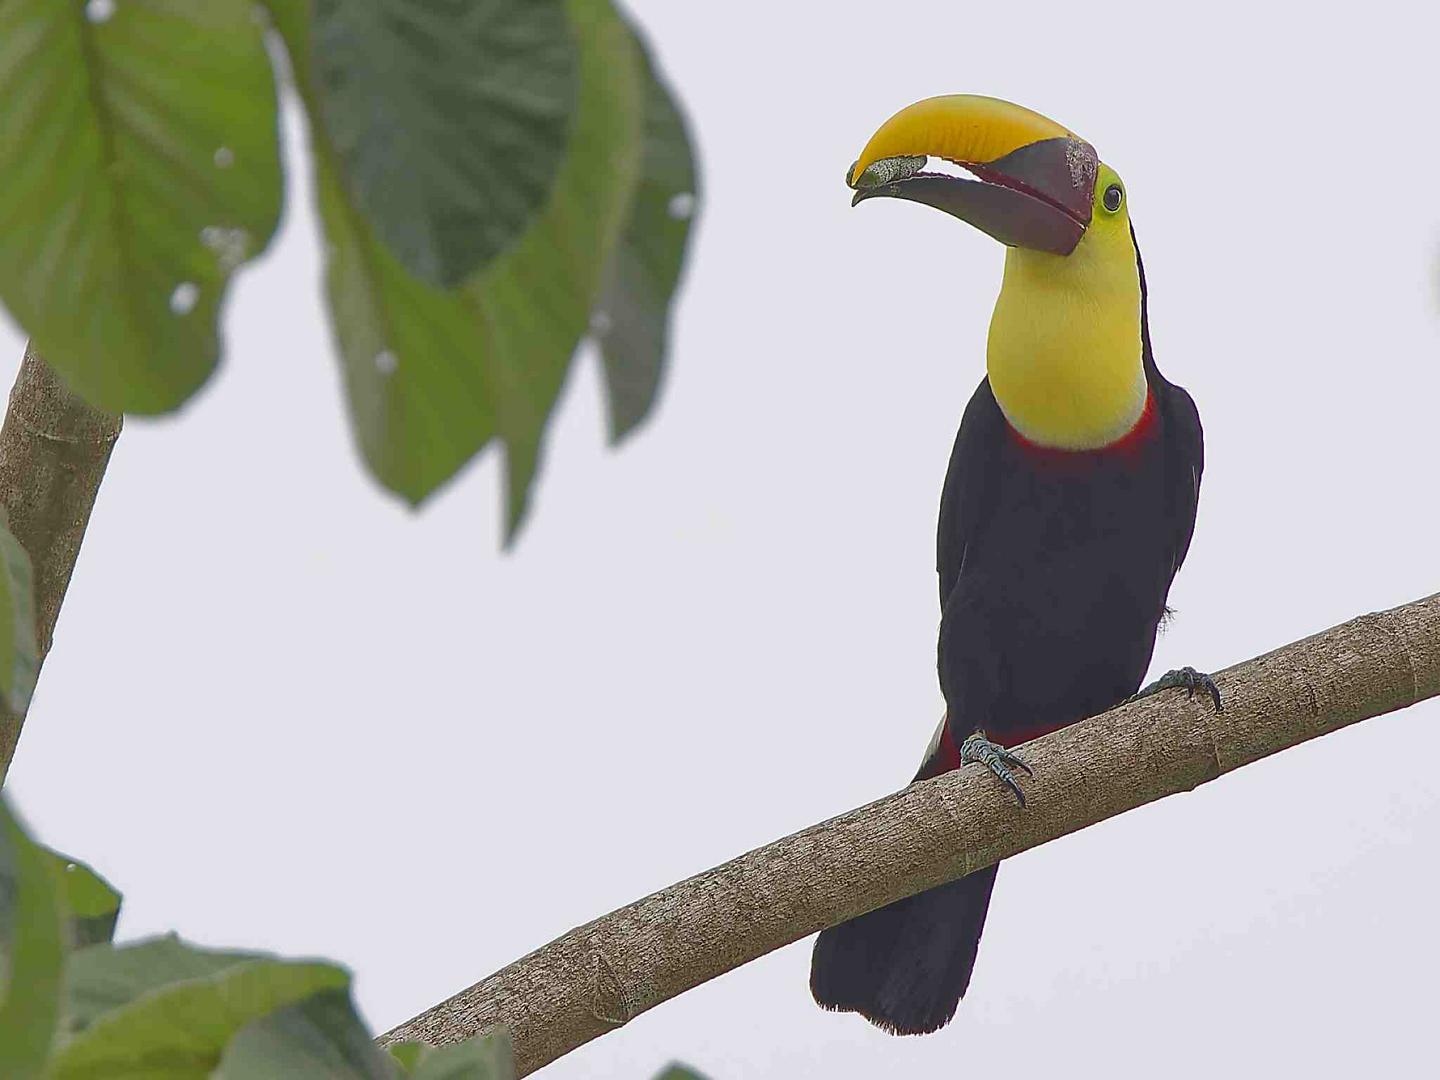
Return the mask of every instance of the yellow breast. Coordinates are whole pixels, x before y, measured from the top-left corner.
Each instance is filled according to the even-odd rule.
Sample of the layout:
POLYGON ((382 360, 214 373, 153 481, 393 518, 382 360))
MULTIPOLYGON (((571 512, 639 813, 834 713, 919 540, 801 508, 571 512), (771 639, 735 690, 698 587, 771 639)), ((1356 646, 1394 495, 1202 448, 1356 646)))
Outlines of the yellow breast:
POLYGON ((1016 248, 1007 249, 1004 278, 988 332, 987 367, 992 391, 1007 420, 1025 438, 1040 445, 1067 450, 1097 449, 1126 435, 1143 414, 1147 393, 1142 354, 1140 286, 1133 245, 1128 231, 1090 229, 1070 256, 1059 256, 1016 248))

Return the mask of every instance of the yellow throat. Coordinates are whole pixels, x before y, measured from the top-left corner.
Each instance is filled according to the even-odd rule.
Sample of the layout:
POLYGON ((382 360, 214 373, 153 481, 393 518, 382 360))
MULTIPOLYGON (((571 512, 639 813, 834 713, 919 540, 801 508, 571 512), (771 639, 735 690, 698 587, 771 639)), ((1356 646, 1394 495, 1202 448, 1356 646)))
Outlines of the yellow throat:
MULTIPOLYGON (((1108 213, 1097 204, 1091 225, 1070 256, 1060 256, 1019 248, 1007 248, 1003 282, 988 331, 987 366, 991 389, 1005 417, 1016 431, 1034 444, 1065 450, 1099 449, 1123 437, 1142 416, 1147 398, 1141 339, 1141 293, 1135 253, 1129 227, 1127 198, 1116 212, 1108 213)), ((1108 186, 1120 183, 1113 170, 1102 164, 1096 185, 1097 201, 1108 186)))

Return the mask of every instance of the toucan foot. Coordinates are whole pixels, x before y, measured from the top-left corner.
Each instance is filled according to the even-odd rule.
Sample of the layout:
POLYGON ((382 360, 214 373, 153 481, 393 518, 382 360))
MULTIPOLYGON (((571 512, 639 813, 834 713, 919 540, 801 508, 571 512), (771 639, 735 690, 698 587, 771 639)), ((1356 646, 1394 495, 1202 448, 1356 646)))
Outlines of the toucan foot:
POLYGON ((1128 699, 1126 703, 1149 696, 1166 689, 1179 688, 1187 690, 1187 699, 1193 699, 1197 691, 1204 691, 1211 697, 1216 714, 1223 712, 1222 694, 1212 677, 1189 666, 1169 671, 1158 679, 1143 687, 1128 699))
POLYGON ((960 761, 962 765, 976 763, 983 765, 1011 790, 1022 809, 1026 804, 1025 796, 1012 770, 1018 769, 1033 777, 1033 772, 1029 765, 1019 756, 985 737, 983 733, 977 731, 969 736, 960 747, 960 761))

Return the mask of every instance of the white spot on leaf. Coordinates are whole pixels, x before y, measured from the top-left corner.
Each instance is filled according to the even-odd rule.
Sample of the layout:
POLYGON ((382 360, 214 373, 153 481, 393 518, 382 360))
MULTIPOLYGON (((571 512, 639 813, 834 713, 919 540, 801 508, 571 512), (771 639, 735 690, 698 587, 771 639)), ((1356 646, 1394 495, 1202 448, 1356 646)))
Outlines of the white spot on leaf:
POLYGON ((185 315, 194 309, 199 297, 199 288, 195 283, 187 281, 177 285, 169 298, 169 307, 173 314, 180 315, 185 315))
POLYGON ((398 359, 392 351, 385 349, 375 355, 374 362, 376 368, 382 375, 390 375, 395 371, 398 365, 398 359))
POLYGON ((215 253, 222 271, 228 273, 244 262, 249 252, 250 237, 247 231, 241 228, 228 228, 220 226, 207 226, 201 230, 200 237, 205 246, 215 253))
POLYGON ((116 0, 89 0, 85 9, 86 18, 93 24, 105 23, 114 15, 116 7, 116 0))
POLYGON ((214 163, 218 168, 229 168, 234 164, 235 156, 233 150, 225 146, 221 146, 215 150, 213 157, 214 163))
POLYGON ((693 215, 696 202, 695 195, 690 192, 681 192, 671 197, 667 206, 667 210, 671 218, 677 220, 687 220, 693 215))

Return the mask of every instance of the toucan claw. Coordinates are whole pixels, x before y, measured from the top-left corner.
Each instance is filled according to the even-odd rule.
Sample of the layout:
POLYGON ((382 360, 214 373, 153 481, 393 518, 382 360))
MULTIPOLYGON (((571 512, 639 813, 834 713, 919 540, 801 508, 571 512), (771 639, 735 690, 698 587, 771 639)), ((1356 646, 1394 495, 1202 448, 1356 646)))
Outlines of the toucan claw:
POLYGON ((1187 700, 1193 699, 1197 691, 1205 691, 1212 700, 1215 713, 1220 714, 1224 711, 1221 691, 1211 675, 1188 666, 1172 670, 1142 688, 1125 701, 1128 703, 1147 697, 1166 689, 1185 689, 1187 693, 1187 700))
POLYGON ((990 740, 981 732, 977 731, 969 736, 962 744, 960 751, 960 764, 982 764, 1012 792, 1021 808, 1026 806, 1025 796, 1012 770, 1018 769, 1033 778, 1033 770, 1023 759, 1013 752, 990 740))

